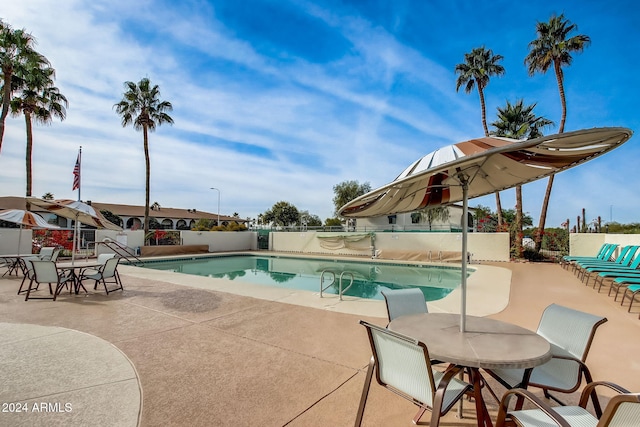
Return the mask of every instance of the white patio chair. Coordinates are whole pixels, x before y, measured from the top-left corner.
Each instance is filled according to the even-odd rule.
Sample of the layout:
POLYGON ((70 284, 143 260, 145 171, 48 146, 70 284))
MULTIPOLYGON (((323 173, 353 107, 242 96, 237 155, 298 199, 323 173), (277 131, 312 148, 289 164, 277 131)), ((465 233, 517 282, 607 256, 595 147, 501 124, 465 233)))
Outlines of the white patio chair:
POLYGON ((367 373, 358 410, 355 426, 361 425, 372 377, 375 369, 377 382, 384 387, 416 404, 420 409, 413 419, 414 424, 418 422, 426 410, 432 410, 430 427, 438 427, 441 416, 447 413, 462 396, 471 389, 471 385, 454 377, 462 370, 456 367, 443 372, 432 369, 427 348, 425 344, 414 339, 368 323, 364 321, 359 321, 367 330, 373 354, 367 373))
POLYGON ((34 277, 34 272, 33 268, 32 261, 37 261, 41 259, 36 255, 32 255, 34 256, 21 257, 17 259, 18 267, 23 273, 23 278, 20 286, 18 291, 18 295, 24 292, 27 292, 27 288, 23 289, 25 283, 29 283, 33 281, 34 277))
POLYGON ((510 390, 503 396, 499 409, 496 427, 502 427, 513 423, 522 427, 632 427, 640 425, 640 394, 632 394, 616 384, 605 382, 593 382, 586 385, 581 395, 579 406, 571 406, 551 407, 545 402, 527 390, 519 389, 510 390), (594 416, 586 409, 589 397, 594 395, 596 386, 605 386, 619 393, 611 399, 605 409, 604 414, 600 417, 594 416), (523 398, 531 403, 536 409, 508 411, 509 401, 514 397, 523 398))
POLYGON ((123 290, 123 287, 117 271, 117 266, 120 259, 112 256, 108 258, 100 268, 96 270, 87 270, 80 273, 79 280, 81 283, 83 280, 90 279, 95 281, 94 286, 94 290, 97 289, 98 284, 102 283, 107 295, 111 292, 118 290, 123 290), (107 288, 109 283, 118 285, 116 287, 111 289, 107 288))
POLYGON ((381 293, 385 300, 389 322, 398 317, 405 315, 427 313, 428 309, 425 300, 424 295, 420 289, 416 288, 384 290, 381 293))
MULTIPOLYGON (((598 327, 608 320, 603 317, 594 315, 555 304, 551 304, 544 310, 538 328, 536 332, 550 342, 553 356, 550 361, 533 369, 527 387, 535 387, 543 389, 545 397, 552 399, 559 403, 564 404, 559 399, 549 393, 550 390, 565 393, 571 393, 579 389, 583 375, 587 384, 592 382, 592 377, 585 361, 596 331, 598 327)), ((522 387, 524 369, 495 369, 486 371, 508 389, 522 387)), ((595 409, 599 417, 601 411, 597 397, 594 392, 593 398, 595 409)))
POLYGON ((51 258, 56 248, 54 247, 42 247, 40 251, 37 255, 37 256, 40 260, 47 261, 51 260, 51 258))
POLYGON ((52 299, 54 302, 62 289, 69 282, 74 280, 74 278, 71 274, 67 275, 60 275, 53 261, 30 260, 30 263, 33 267, 33 276, 29 283, 29 287, 26 291, 25 301, 32 299, 52 299), (51 297, 31 296, 31 292, 37 289, 41 283, 47 283, 49 286, 49 292, 52 296, 51 297), (34 289, 33 285, 34 283, 38 284, 34 289), (55 284, 55 291, 52 287, 52 284, 55 284))

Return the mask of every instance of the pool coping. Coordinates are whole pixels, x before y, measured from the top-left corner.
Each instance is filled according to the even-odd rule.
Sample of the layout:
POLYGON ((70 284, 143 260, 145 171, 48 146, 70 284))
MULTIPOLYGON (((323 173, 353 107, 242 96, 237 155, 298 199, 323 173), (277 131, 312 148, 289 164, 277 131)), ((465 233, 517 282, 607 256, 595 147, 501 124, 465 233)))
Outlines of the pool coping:
MULTIPOLYGON (((337 295, 324 295, 320 298, 319 292, 256 285, 238 279, 232 280, 191 275, 163 270, 156 270, 120 264, 121 273, 144 279, 163 281, 178 285, 224 292, 271 301, 297 305, 319 309, 364 316, 387 317, 384 301, 344 296, 342 302, 337 295)), ((469 270, 475 270, 467 279, 467 293, 466 314, 478 316, 486 316, 500 312, 506 308, 509 302, 511 279, 511 269, 474 263, 468 266, 469 270)), ((154 257, 142 259, 151 261, 204 258, 208 257, 240 255, 271 256, 320 259, 327 258, 349 261, 374 262, 384 264, 423 265, 460 268, 460 264, 448 263, 430 263, 400 260, 383 260, 359 257, 335 256, 328 257, 317 254, 290 253, 286 252, 238 251, 232 252, 154 257)), ((458 287, 448 294, 445 298, 427 303, 430 312, 461 313, 461 289, 458 287)))

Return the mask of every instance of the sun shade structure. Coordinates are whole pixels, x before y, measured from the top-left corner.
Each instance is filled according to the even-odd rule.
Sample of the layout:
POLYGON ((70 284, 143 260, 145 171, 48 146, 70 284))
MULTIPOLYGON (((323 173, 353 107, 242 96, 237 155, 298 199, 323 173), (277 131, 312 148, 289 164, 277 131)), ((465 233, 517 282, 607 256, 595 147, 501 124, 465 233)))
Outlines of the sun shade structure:
POLYGON ((44 209, 55 214, 75 221, 72 255, 72 264, 75 259, 76 241, 78 234, 79 223, 81 223, 101 229, 107 229, 117 231, 122 231, 121 227, 108 221, 102 214, 91 206, 82 202, 64 199, 56 200, 46 200, 37 198, 29 197, 27 203, 44 209))
POLYGON ((461 332, 465 329, 466 294, 467 238, 468 199, 493 193, 540 179, 573 167, 606 153, 626 142, 633 135, 630 129, 618 127, 596 128, 558 134, 522 141, 507 138, 485 137, 457 143, 437 150, 424 156, 405 169, 394 181, 353 200, 339 210, 340 216, 360 218, 411 212, 426 208, 442 206, 463 201, 462 268, 461 332))
POLYGON ((19 209, 9 209, 5 210, 0 210, 0 220, 14 223, 20 225, 20 231, 18 241, 18 256, 20 253, 20 248, 22 236, 22 228, 26 227, 29 228, 51 228, 49 229, 59 228, 58 226, 48 223, 43 217, 36 213, 19 209))

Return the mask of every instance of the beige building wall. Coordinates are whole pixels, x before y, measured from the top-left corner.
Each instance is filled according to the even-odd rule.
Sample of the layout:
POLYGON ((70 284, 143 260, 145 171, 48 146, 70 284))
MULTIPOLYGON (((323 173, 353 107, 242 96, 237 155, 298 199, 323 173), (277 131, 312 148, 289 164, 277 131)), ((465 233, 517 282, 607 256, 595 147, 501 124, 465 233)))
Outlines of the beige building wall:
MULTIPOLYGON (((462 233, 427 233, 423 232, 381 233, 373 233, 373 240, 370 233, 326 233, 309 231, 297 233, 277 232, 270 233, 271 243, 271 249, 275 251, 333 255, 375 256, 385 259, 406 259, 426 261, 460 261, 461 255, 462 233)), ((468 250, 471 254, 473 260, 509 261, 509 237, 508 233, 468 233, 468 250)))

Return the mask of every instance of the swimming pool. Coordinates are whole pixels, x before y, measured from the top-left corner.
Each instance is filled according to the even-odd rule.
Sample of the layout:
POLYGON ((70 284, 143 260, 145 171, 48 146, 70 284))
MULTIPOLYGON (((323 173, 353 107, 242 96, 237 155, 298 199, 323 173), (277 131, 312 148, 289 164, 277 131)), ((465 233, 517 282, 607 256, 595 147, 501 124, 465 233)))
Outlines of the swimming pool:
MULTIPOLYGON (((325 271, 324 286, 329 285, 332 274, 337 278, 345 271, 345 287, 353 276, 353 285, 343 294, 346 296, 382 300, 381 290, 417 287, 422 291, 426 301, 434 301, 443 298, 460 285, 461 272, 460 268, 443 266, 427 266, 411 264, 300 258, 276 256, 233 255, 229 256, 192 257, 179 259, 146 261, 143 267, 187 274, 241 281, 259 285, 319 292, 321 276, 325 271)), ((339 284, 335 283, 327 288, 323 293, 338 295, 339 284)))

